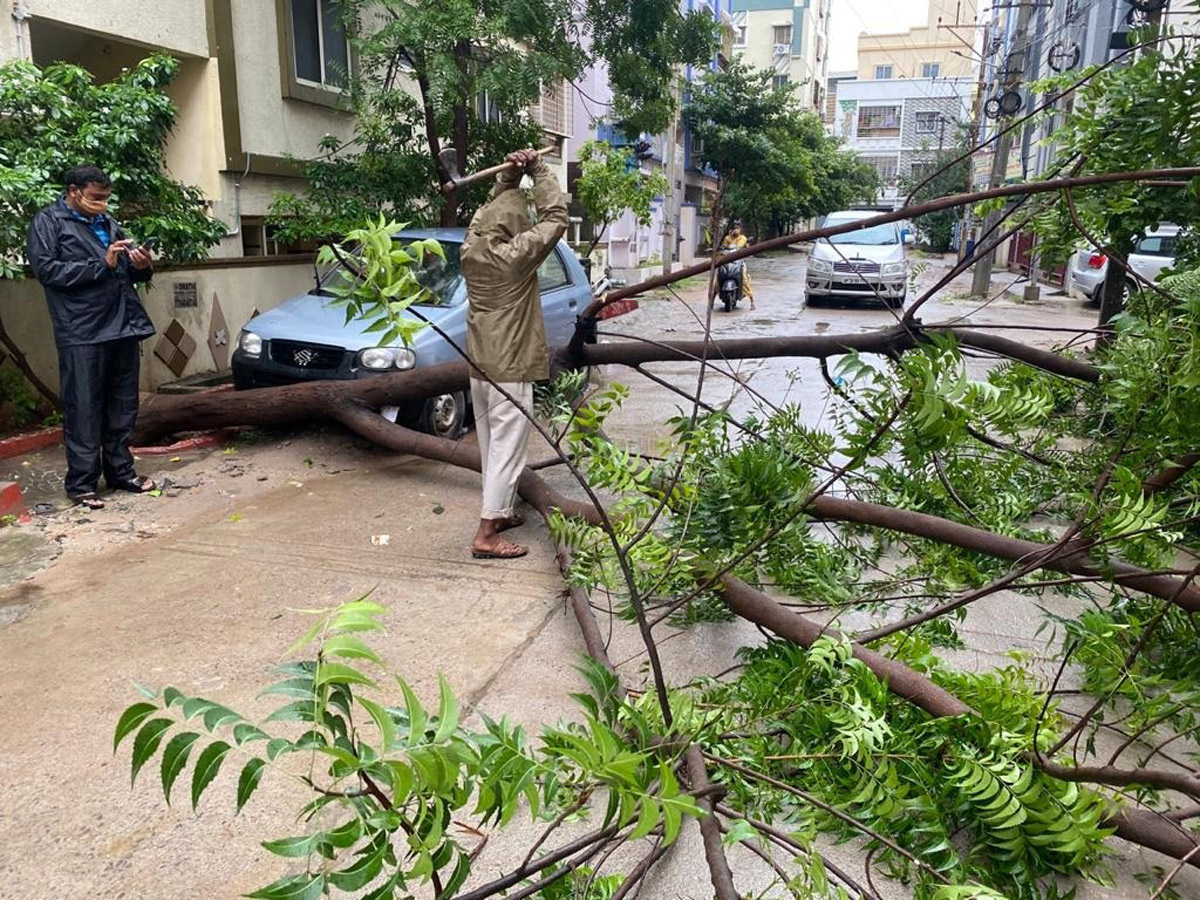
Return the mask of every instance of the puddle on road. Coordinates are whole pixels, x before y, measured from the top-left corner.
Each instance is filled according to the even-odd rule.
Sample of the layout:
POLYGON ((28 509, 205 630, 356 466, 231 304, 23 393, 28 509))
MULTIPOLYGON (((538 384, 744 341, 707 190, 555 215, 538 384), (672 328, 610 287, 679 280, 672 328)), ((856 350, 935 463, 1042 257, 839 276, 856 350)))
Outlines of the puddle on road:
POLYGON ((820 321, 814 324, 814 332, 819 334, 828 331, 830 327, 830 322, 820 321))

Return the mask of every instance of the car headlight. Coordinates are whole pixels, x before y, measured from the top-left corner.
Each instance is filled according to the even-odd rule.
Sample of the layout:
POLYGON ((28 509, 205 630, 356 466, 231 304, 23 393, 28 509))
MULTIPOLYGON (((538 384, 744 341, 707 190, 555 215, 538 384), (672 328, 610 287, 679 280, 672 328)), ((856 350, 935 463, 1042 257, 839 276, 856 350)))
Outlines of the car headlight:
POLYGON ((397 348, 394 352, 394 366, 398 369, 405 370, 413 368, 416 364, 416 355, 413 350, 406 348, 397 348))
POLYGON ((886 278, 891 277, 903 277, 907 271, 907 263, 904 261, 883 263, 881 267, 881 275, 886 278))
POLYGON ((363 349, 358 356, 358 362, 364 368, 372 370, 382 370, 392 367, 395 355, 395 351, 390 348, 376 348, 363 349))
POLYGON ((239 346, 242 351, 248 355, 257 357, 261 355, 263 342, 261 337, 255 333, 243 330, 239 337, 239 346))
POLYGON ((820 258, 810 258, 808 265, 809 271, 815 274, 832 274, 833 270, 833 262, 820 258))

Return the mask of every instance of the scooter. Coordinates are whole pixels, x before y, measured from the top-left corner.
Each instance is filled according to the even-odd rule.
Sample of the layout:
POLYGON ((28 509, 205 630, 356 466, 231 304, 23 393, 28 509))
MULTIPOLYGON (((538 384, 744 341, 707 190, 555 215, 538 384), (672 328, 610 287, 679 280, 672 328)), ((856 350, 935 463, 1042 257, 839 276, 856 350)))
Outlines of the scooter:
MULTIPOLYGON (((722 302, 726 312, 731 312, 743 297, 743 278, 745 269, 744 261, 740 259, 724 263, 719 267, 717 277, 719 290, 718 295, 722 302)), ((733 252, 732 248, 722 251, 728 253, 733 252)))

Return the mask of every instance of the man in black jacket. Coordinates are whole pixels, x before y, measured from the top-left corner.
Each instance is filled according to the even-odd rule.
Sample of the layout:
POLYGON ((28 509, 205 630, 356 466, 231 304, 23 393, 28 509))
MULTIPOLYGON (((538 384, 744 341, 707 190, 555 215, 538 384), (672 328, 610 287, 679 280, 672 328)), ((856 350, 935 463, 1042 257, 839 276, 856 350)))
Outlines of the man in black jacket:
POLYGON ((97 510, 105 505, 96 492, 101 473, 111 488, 139 493, 155 489, 153 481, 136 476, 129 444, 137 414, 140 341, 156 333, 133 284, 149 280, 152 274, 150 253, 129 240, 107 211, 111 188, 108 176, 96 166, 80 166, 65 174, 65 195, 36 215, 28 231, 27 258, 47 297, 58 353, 67 461, 66 492, 72 500, 97 510))

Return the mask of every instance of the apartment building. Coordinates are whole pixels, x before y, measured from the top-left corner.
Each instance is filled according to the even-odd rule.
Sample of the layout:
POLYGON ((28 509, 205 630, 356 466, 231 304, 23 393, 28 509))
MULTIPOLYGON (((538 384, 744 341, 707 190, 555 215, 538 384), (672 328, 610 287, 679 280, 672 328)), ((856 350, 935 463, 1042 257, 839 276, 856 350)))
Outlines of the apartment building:
MULTIPOLYGON (((181 61, 180 74, 168 91, 178 110, 177 125, 166 146, 167 165, 173 177, 200 187, 214 215, 228 225, 227 233, 205 261, 158 272, 145 300, 160 336, 148 342, 142 375, 144 390, 196 374, 227 370, 232 340, 252 315, 305 290, 312 280, 312 248, 281 245, 265 219, 276 192, 304 188, 296 160, 314 156, 323 137, 349 138, 354 124, 344 95, 345 76, 356 64, 332 0, 172 0, 152 5, 84 0, 15 0, 0 18, 0 61, 25 58, 43 66, 58 60, 78 65, 103 82, 152 53, 168 53, 181 61)), ((43 378, 56 385, 57 371, 47 312, 38 284, 0 282, 5 325, 43 378)), ((532 111, 563 150, 548 157, 565 184, 565 147, 571 131, 571 105, 566 90, 550 91, 532 111)))
MULTIPOLYGON (((928 0, 927 22, 924 26, 894 33, 872 33, 868 31, 871 23, 865 22, 857 44, 858 79, 862 81, 883 80, 956 78, 970 75, 977 70, 975 59, 975 36, 977 16, 977 0, 928 0)), ((857 15, 852 10, 838 14, 857 15)))
POLYGON ((772 71, 775 84, 797 84, 796 96, 805 107, 820 112, 825 100, 825 88, 828 69, 828 35, 832 0, 733 0, 731 16, 734 33, 733 50, 738 57, 756 68, 772 71))
MULTIPOLYGON (((717 188, 716 174, 699 163, 703 149, 685 116, 678 115, 673 125, 660 134, 625 135, 614 124, 609 113, 613 96, 606 66, 597 63, 575 83, 572 93, 574 135, 569 152, 570 168, 568 184, 572 184, 579 170, 578 149, 587 140, 603 140, 615 146, 642 145, 647 149, 638 166, 645 173, 662 172, 671 184, 669 195, 655 199, 648 226, 639 224, 630 212, 610 225, 598 245, 597 263, 610 265, 618 277, 636 281, 661 271, 664 256, 669 254, 672 263, 688 265, 695 259, 705 241, 711 207, 717 188)), ((679 0, 682 11, 700 10, 712 16, 718 24, 722 44, 707 66, 684 66, 679 73, 684 102, 689 86, 702 78, 705 72, 723 67, 735 52, 732 5, 736 0, 679 0)), ((579 222, 581 242, 588 243, 591 235, 591 223, 579 222)))
POLYGON ((837 86, 837 104, 832 129, 861 160, 874 166, 883 185, 875 201, 880 209, 893 209, 903 205, 904 195, 899 186, 903 179, 920 176, 929 171, 941 150, 953 145, 959 124, 968 120, 975 80, 972 76, 940 79, 842 80, 837 86))

